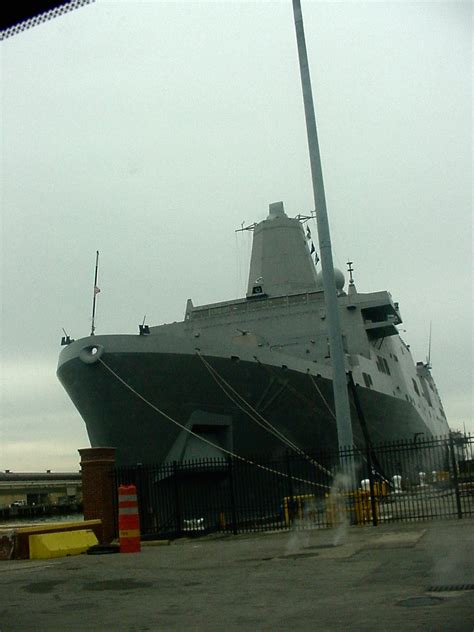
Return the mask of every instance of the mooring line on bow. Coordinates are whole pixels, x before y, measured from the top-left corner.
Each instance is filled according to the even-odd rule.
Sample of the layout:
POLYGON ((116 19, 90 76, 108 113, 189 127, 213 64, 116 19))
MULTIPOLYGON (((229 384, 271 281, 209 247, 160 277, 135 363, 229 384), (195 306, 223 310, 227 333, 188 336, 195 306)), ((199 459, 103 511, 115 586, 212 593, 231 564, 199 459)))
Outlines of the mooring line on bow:
MULTIPOLYGON (((328 410, 331 416, 329 421, 334 424, 337 422, 335 414, 332 410, 328 402, 324 396, 316 381, 308 369, 307 373, 318 394, 328 410)), ((301 399, 302 397, 313 409, 314 405, 304 397, 293 387, 292 387, 286 382, 285 387, 290 389, 293 394, 301 399)), ((354 443, 353 447, 354 451, 358 453, 361 459, 368 464, 367 458, 361 448, 354 443)), ((275 371, 270 367, 261 363, 257 356, 254 356, 255 361, 272 375, 275 375, 275 371)))
POLYGON ((307 460, 315 467, 327 475, 332 477, 333 473, 307 454, 267 420, 220 375, 215 368, 210 365, 199 351, 195 352, 200 358, 204 365, 208 370, 215 381, 234 404, 261 427, 284 443, 288 447, 307 460), (246 411, 230 393, 226 391, 224 385, 253 412, 246 411))
POLYGON ((148 406, 175 425, 204 443, 240 461, 251 465, 263 470, 279 476, 316 487, 331 490, 330 486, 319 483, 288 474, 260 464, 256 462, 241 456, 214 443, 194 432, 176 420, 153 404, 137 391, 114 371, 102 358, 98 358, 98 362, 108 371, 124 386, 148 406))
MULTIPOLYGON (((312 383, 316 389, 322 400, 326 406, 332 417, 332 421, 336 424, 336 417, 330 406, 325 398, 323 394, 312 375, 308 371, 308 374, 312 383)), ((368 464, 369 463, 366 454, 359 448, 355 442, 353 447, 356 452, 358 452, 363 461, 368 464)), ((388 482, 388 481, 379 470, 381 469, 379 466, 378 470, 375 470, 378 475, 381 476, 384 481, 388 482)), ((373 449, 370 442, 368 444, 366 439, 365 439, 369 449, 373 449)), ((375 429, 374 429, 380 437, 381 433, 375 429)))
POLYGON ((311 374, 312 373, 308 373, 309 376, 311 381, 319 395, 321 399, 325 405, 333 419, 336 421, 336 416, 321 391, 316 382, 311 374))

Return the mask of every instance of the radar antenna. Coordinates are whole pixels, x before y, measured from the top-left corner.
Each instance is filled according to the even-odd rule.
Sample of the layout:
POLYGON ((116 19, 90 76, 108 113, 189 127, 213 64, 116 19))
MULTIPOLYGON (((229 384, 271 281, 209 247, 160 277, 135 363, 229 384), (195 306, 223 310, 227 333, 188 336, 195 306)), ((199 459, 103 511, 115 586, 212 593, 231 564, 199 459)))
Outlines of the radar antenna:
POLYGON ((352 287, 354 284, 353 274, 352 274, 354 270, 352 261, 347 261, 347 266, 350 277, 350 278, 349 282, 352 287))
POLYGON ((431 354, 432 334, 432 321, 430 321, 429 336, 428 355, 426 359, 426 366, 429 370, 430 369, 432 368, 431 359, 431 354))

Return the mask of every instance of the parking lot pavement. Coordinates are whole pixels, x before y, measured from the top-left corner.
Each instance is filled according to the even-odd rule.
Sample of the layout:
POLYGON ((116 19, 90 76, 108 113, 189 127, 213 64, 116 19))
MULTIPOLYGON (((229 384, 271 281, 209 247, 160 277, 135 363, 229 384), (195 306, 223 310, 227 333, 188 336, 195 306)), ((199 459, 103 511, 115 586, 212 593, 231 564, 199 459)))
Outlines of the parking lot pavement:
POLYGON ((46 561, 9 561, 0 563, 0 632, 32 630, 43 631, 105 630, 124 631, 304 630, 335 631, 344 630, 458 632, 474 632, 474 590, 467 588, 474 586, 474 520, 459 520, 366 527, 350 527, 342 534, 332 530, 299 531, 180 540, 167 546, 144 546, 140 554, 85 555, 46 561))

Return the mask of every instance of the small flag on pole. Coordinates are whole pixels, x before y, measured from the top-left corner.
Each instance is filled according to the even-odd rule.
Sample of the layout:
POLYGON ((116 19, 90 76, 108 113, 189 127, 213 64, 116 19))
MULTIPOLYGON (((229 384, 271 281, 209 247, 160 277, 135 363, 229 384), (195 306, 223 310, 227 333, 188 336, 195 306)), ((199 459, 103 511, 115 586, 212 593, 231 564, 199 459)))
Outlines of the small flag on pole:
POLYGON ((94 286, 94 295, 97 295, 101 291, 99 287, 98 286, 94 286))

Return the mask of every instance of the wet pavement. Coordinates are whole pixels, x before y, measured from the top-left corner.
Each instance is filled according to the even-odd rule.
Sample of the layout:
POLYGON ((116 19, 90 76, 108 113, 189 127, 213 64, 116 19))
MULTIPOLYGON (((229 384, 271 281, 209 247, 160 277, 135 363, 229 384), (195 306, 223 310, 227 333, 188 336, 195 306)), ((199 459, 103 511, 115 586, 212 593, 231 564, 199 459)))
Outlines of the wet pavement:
POLYGON ((84 555, 52 560, 0 562, 0 632, 32 630, 40 631, 111 630, 117 631, 252 630, 385 631, 474 632, 474 519, 445 521, 386 525, 378 527, 350 527, 343 531, 329 530, 294 531, 244 536, 226 536, 181 540, 166 546, 144 546, 140 554, 84 555))

